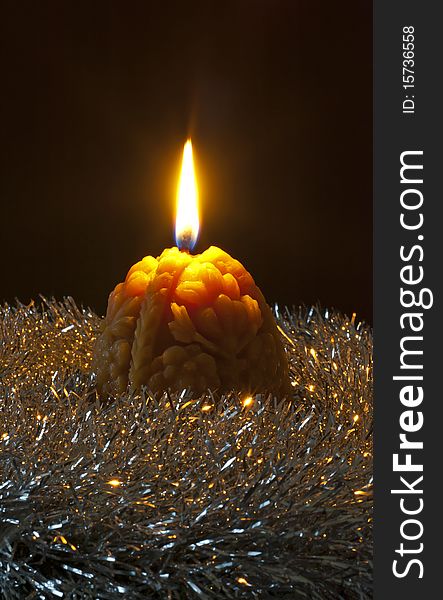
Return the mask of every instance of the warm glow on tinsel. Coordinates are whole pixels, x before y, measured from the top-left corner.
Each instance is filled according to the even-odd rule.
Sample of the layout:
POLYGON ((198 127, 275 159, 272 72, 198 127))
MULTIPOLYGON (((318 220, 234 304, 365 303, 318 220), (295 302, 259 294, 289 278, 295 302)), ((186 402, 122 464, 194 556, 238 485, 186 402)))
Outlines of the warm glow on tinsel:
POLYGON ((90 369, 91 351, 101 320, 91 311, 79 309, 71 299, 61 303, 46 301, 42 309, 32 305, 0 308, 0 360, 2 392, 0 450, 3 538, 1 558, 0 593, 4 598, 45 597, 122 599, 169 598, 212 600, 246 598, 372 598, 372 331, 336 313, 322 313, 316 309, 277 312, 276 316, 289 361, 292 396, 283 402, 271 396, 228 393, 216 398, 212 394, 192 395, 186 390, 154 396, 147 390, 123 394, 100 403, 90 369))

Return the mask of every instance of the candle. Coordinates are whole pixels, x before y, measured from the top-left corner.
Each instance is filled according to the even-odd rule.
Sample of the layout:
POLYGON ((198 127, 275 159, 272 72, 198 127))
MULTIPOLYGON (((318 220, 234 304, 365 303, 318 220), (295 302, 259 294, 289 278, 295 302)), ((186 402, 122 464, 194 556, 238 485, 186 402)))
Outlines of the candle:
POLYGON ((193 163, 192 146, 189 140, 185 145, 177 197, 176 236, 177 247, 166 249, 156 258, 149 255, 131 267, 124 282, 118 284, 110 295, 102 332, 96 342, 93 365, 97 376, 97 388, 101 394, 123 393, 129 387, 137 389, 144 385, 154 392, 191 388, 196 394, 209 390, 220 391, 270 392, 281 395, 289 390, 288 367, 284 349, 274 317, 261 292, 250 274, 241 263, 219 248, 212 246, 200 254, 191 255, 198 233, 198 191, 193 163))

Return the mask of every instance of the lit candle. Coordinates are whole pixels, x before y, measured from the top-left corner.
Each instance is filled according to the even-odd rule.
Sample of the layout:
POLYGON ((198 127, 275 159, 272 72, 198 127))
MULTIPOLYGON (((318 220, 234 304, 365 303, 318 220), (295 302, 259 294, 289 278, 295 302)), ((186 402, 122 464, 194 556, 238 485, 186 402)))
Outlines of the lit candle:
POLYGON ((193 160, 191 140, 185 145, 177 195, 176 234, 177 247, 167 249, 158 257, 147 256, 130 268, 124 282, 118 284, 110 295, 102 332, 95 345, 94 360, 98 391, 103 394, 123 393, 128 387, 138 389, 144 385, 154 392, 191 388, 196 394, 208 390, 221 391, 269 392, 281 395, 289 391, 288 367, 284 349, 272 312, 250 274, 241 263, 219 248, 212 246, 200 254, 192 255, 199 231, 198 204, 198 191, 193 160))

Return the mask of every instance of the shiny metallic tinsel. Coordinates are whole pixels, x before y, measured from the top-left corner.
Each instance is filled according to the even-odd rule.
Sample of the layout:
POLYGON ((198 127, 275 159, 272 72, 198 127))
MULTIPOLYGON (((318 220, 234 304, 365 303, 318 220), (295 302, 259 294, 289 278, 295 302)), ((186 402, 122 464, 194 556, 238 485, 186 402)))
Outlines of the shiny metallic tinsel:
POLYGON ((298 599, 369 598, 372 594, 372 495, 372 340, 369 328, 355 325, 338 313, 322 313, 317 309, 277 312, 291 366, 293 399, 283 402, 261 396, 250 398, 233 394, 217 400, 209 395, 194 399, 189 393, 154 398, 148 393, 119 397, 104 405, 97 400, 90 368, 91 348, 101 320, 92 311, 79 309, 70 298, 61 303, 45 300, 42 306, 4 306, 0 311, 0 596, 8 600, 19 598, 161 599, 276 598, 298 599))

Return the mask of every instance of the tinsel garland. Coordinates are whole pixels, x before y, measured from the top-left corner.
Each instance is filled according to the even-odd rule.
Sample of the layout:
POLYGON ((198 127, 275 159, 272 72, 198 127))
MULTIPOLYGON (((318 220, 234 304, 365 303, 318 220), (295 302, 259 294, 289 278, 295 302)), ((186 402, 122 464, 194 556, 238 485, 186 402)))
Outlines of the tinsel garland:
POLYGON ((0 585, 1 598, 132 599, 305 598, 309 599, 372 598, 372 339, 370 329, 334 312, 324 312, 317 308, 275 311, 290 361, 293 395, 290 400, 233 394, 214 399, 210 393, 197 398, 187 393, 154 397, 148 391, 116 397, 106 403, 98 401, 90 368, 92 347, 101 319, 90 310, 79 309, 71 298, 60 302, 44 300, 42 305, 3 306, 0 310, 0 585))

